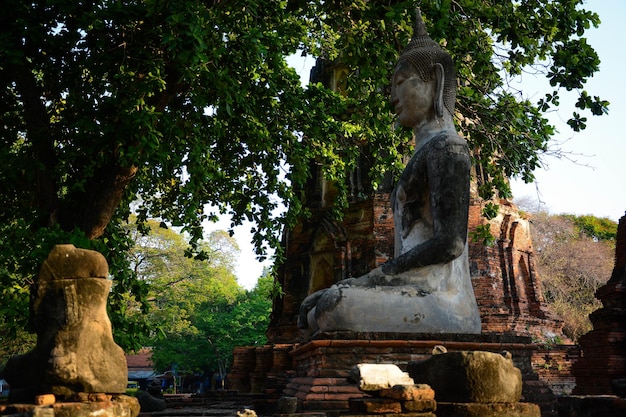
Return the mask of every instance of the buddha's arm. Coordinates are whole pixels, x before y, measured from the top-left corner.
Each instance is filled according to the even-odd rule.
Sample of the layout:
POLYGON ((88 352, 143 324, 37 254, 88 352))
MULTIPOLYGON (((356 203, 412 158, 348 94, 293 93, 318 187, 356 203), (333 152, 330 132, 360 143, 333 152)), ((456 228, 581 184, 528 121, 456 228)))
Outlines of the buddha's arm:
POLYGON ((399 256, 389 261, 382 266, 382 272, 386 275, 395 275, 413 268, 449 262, 461 255, 464 249, 467 236, 467 227, 469 200, 469 180, 470 158, 465 145, 456 143, 442 148, 434 146, 427 156, 428 163, 427 172, 429 177, 430 197, 434 234, 432 238, 416 246, 399 256))

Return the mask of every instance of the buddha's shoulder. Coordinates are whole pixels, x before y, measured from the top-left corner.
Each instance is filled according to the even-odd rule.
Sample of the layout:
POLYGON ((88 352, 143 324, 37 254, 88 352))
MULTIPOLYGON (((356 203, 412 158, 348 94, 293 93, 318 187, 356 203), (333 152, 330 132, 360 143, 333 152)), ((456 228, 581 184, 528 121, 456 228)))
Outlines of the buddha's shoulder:
POLYGON ((450 148, 467 149, 468 147, 466 140, 454 131, 442 131, 433 137, 428 143, 429 147, 433 150, 442 150, 450 148))

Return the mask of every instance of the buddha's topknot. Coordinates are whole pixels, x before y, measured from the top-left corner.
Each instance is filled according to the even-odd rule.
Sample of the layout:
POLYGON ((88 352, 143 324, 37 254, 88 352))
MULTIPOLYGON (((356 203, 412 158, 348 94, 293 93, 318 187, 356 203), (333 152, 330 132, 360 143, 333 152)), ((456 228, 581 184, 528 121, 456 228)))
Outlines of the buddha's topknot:
POLYGON ((443 66, 445 78, 444 83, 443 98, 444 106, 453 116, 456 97, 456 75, 453 61, 451 57, 446 51, 442 49, 438 43, 431 39, 427 31, 421 15, 419 7, 416 11, 416 18, 413 36, 411 40, 403 51, 398 60, 398 65, 407 61, 414 68, 423 81, 430 81, 432 77, 434 65, 438 63, 443 66))

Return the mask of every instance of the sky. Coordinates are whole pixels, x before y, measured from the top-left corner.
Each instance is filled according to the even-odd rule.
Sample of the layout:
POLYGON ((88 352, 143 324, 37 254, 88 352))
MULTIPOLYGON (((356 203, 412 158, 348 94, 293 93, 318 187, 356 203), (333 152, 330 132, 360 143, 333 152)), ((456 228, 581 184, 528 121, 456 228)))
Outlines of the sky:
MULTIPOLYGON (((578 97, 576 93, 569 94, 561 93, 562 110, 547 117, 558 128, 552 146, 561 149, 561 157, 545 155, 542 160, 542 168, 535 170, 536 181, 530 185, 516 180, 511 182, 514 199, 522 199, 534 209, 544 210, 552 214, 569 213, 579 215, 589 214, 617 221, 626 213, 626 130, 625 126, 626 118, 626 55, 622 52, 626 43, 626 0, 587 0, 583 8, 597 12, 601 20, 600 28, 592 28, 585 32, 589 44, 597 51, 601 61, 600 69, 584 87, 591 96, 598 96, 610 102, 608 115, 599 116, 587 115, 587 129, 578 133, 573 132, 565 122, 575 108, 573 104, 578 97)), ((249 224, 235 229, 235 237, 241 249, 241 254, 236 272, 239 284, 249 289, 254 286, 265 265, 256 260, 250 243, 249 224)), ((550 86, 529 76, 523 76, 519 87, 525 96, 536 101, 546 93, 551 92, 550 86)), ((312 58, 289 61, 305 80, 313 63, 312 58)), ((211 230, 228 228, 229 222, 223 221, 211 226, 211 230)))
MULTIPOLYGON (((559 132, 555 138, 565 153, 564 158, 544 157, 544 167, 535 171, 536 181, 532 184, 525 184, 520 181, 512 181, 513 198, 531 198, 535 206, 552 214, 567 213, 579 215, 590 214, 599 217, 607 217, 617 222, 626 212, 626 119, 626 55, 622 52, 626 43, 626 0, 588 0, 584 7, 599 14, 601 25, 585 32, 588 42, 597 52, 601 60, 600 69, 586 84, 585 89, 593 96, 597 95, 610 102, 609 115, 597 116, 588 115, 587 129, 575 134, 558 115, 551 115, 550 119, 559 132)), ((528 96, 539 98, 549 89, 536 94, 536 82, 522 87, 528 96)), ((572 114, 576 94, 571 94, 572 109, 561 112, 563 119, 572 114)), ((561 94, 563 104, 566 97, 561 94)))

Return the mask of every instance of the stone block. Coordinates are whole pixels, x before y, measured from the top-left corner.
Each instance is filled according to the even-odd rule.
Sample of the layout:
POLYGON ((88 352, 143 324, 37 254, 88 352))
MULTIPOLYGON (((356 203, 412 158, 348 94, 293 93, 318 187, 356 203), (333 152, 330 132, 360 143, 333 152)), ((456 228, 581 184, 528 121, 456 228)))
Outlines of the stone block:
POLYGON ((333 401, 327 400, 325 401, 307 400, 302 402, 302 408, 305 410, 345 410, 349 409, 349 404, 348 400, 339 400, 333 401))
POLYGON ((278 405, 278 410, 279 414, 294 414, 297 409, 298 401, 297 397, 285 396, 279 398, 277 405, 278 405))
POLYGON ((151 412, 160 411, 164 410, 167 406, 166 401, 161 398, 156 398, 146 391, 141 391, 141 390, 136 393, 136 397, 140 405, 141 410, 144 412, 151 412))
POLYGON ((400 402, 391 399, 375 398, 363 398, 361 399, 355 399, 350 401, 350 410, 354 412, 358 412, 370 414, 401 413, 402 411, 402 406, 400 402))
POLYGON ((405 401, 401 402, 403 411, 408 412, 421 412, 436 411, 437 407, 436 401, 431 399, 432 400, 417 400, 405 401))
POLYGON ((0 413, 3 415, 17 415, 21 417, 137 417, 140 411, 139 403, 136 398, 124 395, 115 395, 111 401, 95 402, 56 402, 50 405, 18 404, 11 404, 5 407, 0 407, 0 413))
POLYGON ((108 278, 108 263, 102 254, 94 251, 77 248, 70 244, 56 245, 51 251, 40 272, 39 279, 47 281, 66 279, 95 278, 108 278))
POLYGON ((88 393, 80 392, 75 395, 74 399, 81 402, 103 402, 112 400, 112 395, 107 394, 103 393, 88 393))
POLYGON ((431 387, 425 384, 414 384, 412 385, 396 385, 391 388, 380 390, 378 394, 381 397, 394 399, 403 401, 422 400, 435 400, 435 392, 431 387))
POLYGON ((529 403, 494 403, 490 404, 476 403, 444 403, 438 402, 437 417, 541 417, 540 409, 538 405, 529 403))
POLYGON ((437 401, 476 403, 515 403, 520 400, 522 392, 522 380, 520 370, 514 366, 510 353, 507 357, 496 353, 480 351, 461 351, 459 352, 451 352, 435 355, 426 360, 419 362, 412 362, 408 364, 409 373, 416 382, 430 385, 435 392, 437 401))
MULTIPOLYGON (((394 413, 390 413, 376 414, 376 417, 440 417, 431 412, 405 412, 400 414, 394 413)), ((341 414, 342 417, 372 417, 372 414, 362 414, 354 412, 347 414, 341 414)))
POLYGON ((559 416, 594 417, 609 417, 626 416, 626 399, 611 395, 591 396, 583 396, 571 395, 573 396, 562 397, 558 398, 558 410, 559 416))
POLYGON ((33 402, 36 393, 53 393, 59 401, 73 400, 78 392, 123 394, 126 390, 128 372, 124 352, 113 340, 111 323, 107 314, 107 299, 113 282, 108 279, 108 266, 103 256, 95 251, 76 248, 72 245, 56 245, 41 267, 38 278, 32 287, 30 301, 31 321, 37 334, 37 343, 33 350, 23 355, 10 358, 4 371, 5 377, 12 387, 9 400, 13 402, 33 402))
POLYGON ((35 397, 35 405, 50 405, 55 403, 56 399, 54 395, 52 394, 45 394, 43 395, 39 395, 35 397))
POLYGON ((408 373, 404 372, 394 364, 359 364, 352 368, 348 380, 357 384, 360 389, 365 392, 374 391, 390 388, 396 385, 414 385, 413 379, 410 378, 408 373))
POLYGON ((326 413, 322 412, 304 412, 302 413, 276 414, 274 414, 274 417, 326 417, 326 413))

